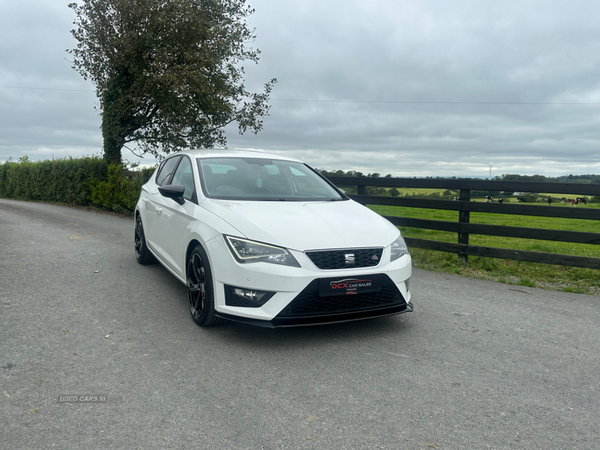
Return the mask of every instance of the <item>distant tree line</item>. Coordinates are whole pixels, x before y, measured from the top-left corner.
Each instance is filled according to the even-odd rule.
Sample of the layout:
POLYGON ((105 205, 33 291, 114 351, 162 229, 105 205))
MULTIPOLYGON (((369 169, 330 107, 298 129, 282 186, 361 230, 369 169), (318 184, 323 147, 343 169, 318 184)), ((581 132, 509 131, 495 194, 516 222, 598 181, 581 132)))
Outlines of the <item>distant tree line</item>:
MULTIPOLYGON (((589 174, 581 175, 568 175, 556 177, 548 177, 541 175, 530 175, 504 174, 491 179, 495 181, 549 182, 565 183, 600 184, 600 175, 589 174)), ((396 188, 387 188, 366 186, 366 195, 389 196, 396 197, 400 196, 420 198, 451 200, 458 196, 458 191, 447 190, 442 193, 438 192, 429 193, 417 192, 404 194, 396 188)), ((329 171, 322 169, 317 169, 324 177, 353 177, 382 178, 381 174, 376 172, 365 174, 359 171, 350 170, 346 171, 341 170, 329 171)), ((502 197, 505 202, 509 202, 512 195, 497 191, 473 190, 471 194, 473 198, 481 198, 490 197, 497 199, 502 197)), ((528 193, 519 196, 521 201, 526 203, 541 202, 548 202, 548 196, 528 193)), ((439 179, 449 179, 453 180, 460 179, 474 179, 466 177, 430 177, 406 177, 410 178, 439 179)), ((349 194, 354 196, 357 192, 356 186, 341 186, 349 194)), ((600 196, 595 196, 586 200, 592 203, 600 203, 600 196)), ((551 202, 557 203, 561 201, 562 197, 551 197, 551 202)), ((383 178, 393 178, 392 174, 387 174, 383 178)))
POLYGON ((566 175, 555 177, 548 177, 541 175, 534 175, 530 176, 526 175, 510 174, 503 174, 502 176, 493 178, 493 180, 506 181, 520 181, 543 182, 573 183, 590 184, 600 184, 600 174, 566 175))
MULTIPOLYGON (((319 173, 326 177, 360 177, 375 178, 379 178, 382 176, 378 173, 369 173, 366 175, 359 171, 350 170, 350 171, 337 170, 335 171, 329 171, 322 169, 317 169, 319 173)), ((387 174, 384 178, 392 178, 392 174, 387 174)))
MULTIPOLYGON (((377 178, 381 178, 381 174, 377 173, 369 173, 366 175, 359 171, 355 171, 351 170, 346 172, 342 170, 333 171, 329 171, 322 169, 317 169, 317 171, 327 178, 332 177, 358 177, 377 178)), ((381 188, 370 186, 366 186, 366 195, 385 196, 395 196, 403 195, 395 188, 388 189, 386 188, 381 188)), ((348 194, 354 195, 358 192, 355 186, 343 186, 344 191, 348 194)), ((387 174, 384 178, 392 178, 392 174, 387 174)))
MULTIPOLYGON (((508 174, 502 174, 491 179, 494 181, 512 181, 535 182, 581 183, 584 184, 600 184, 600 174, 566 175, 555 177, 549 177, 542 175, 530 175, 508 174)), ((383 177, 378 172, 365 174, 359 171, 350 170, 346 171, 341 170, 329 171, 322 169, 317 169, 320 173, 326 177, 334 176, 337 177, 357 177, 378 178, 383 177)), ((426 177, 405 177, 408 178, 438 179, 480 179, 478 178, 452 176, 451 177, 431 176, 426 177)), ((387 174, 384 178, 392 178, 392 174, 387 174)))

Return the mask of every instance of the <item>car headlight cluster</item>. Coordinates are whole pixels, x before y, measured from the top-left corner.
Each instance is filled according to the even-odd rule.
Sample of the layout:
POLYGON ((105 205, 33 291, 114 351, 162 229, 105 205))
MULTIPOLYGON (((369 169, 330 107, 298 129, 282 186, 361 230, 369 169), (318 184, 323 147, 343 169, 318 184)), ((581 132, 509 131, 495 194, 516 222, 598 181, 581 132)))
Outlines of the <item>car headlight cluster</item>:
POLYGON ((401 234, 391 245, 391 256, 390 261, 394 261, 398 259, 404 255, 409 254, 408 249, 401 234))
POLYGON ((236 237, 229 236, 225 236, 226 241, 233 255, 238 262, 243 263, 250 263, 263 262, 275 264, 284 265, 295 267, 301 267, 299 263, 287 249, 267 244, 236 237))

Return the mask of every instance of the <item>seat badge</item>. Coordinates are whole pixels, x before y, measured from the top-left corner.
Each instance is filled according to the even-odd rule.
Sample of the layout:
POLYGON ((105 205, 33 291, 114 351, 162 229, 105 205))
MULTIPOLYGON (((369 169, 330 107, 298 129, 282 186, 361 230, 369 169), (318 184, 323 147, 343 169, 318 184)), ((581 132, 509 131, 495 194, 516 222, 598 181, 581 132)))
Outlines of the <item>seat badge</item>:
POLYGON ((353 254, 345 254, 345 261, 346 265, 350 265, 355 264, 355 255, 353 254))

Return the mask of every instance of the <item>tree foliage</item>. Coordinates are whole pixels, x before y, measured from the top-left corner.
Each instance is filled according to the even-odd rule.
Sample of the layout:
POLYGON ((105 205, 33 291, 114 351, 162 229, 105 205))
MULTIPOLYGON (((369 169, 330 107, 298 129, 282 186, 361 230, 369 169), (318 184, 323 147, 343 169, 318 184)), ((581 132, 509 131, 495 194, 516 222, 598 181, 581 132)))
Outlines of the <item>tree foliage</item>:
POLYGON ((120 164, 109 164, 107 167, 107 176, 102 178, 92 177, 89 182, 90 194, 90 198, 93 204, 112 211, 134 210, 140 195, 141 188, 143 183, 143 172, 135 172, 136 176, 132 180, 128 180, 124 175, 123 168, 120 164))
POLYGON ((225 126, 237 122, 240 134, 248 130, 257 133, 263 128, 262 118, 269 113, 268 99, 276 79, 266 82, 263 93, 249 93, 244 86, 242 61, 258 62, 260 51, 246 45, 255 38, 254 31, 247 26, 246 18, 254 12, 243 0, 82 0, 81 4, 69 3, 76 15, 72 34, 78 43, 70 52, 73 58, 73 68, 95 84, 101 112, 105 159, 114 163, 120 163, 122 148, 134 143, 140 152, 158 155, 190 147, 202 148, 226 145, 225 126))

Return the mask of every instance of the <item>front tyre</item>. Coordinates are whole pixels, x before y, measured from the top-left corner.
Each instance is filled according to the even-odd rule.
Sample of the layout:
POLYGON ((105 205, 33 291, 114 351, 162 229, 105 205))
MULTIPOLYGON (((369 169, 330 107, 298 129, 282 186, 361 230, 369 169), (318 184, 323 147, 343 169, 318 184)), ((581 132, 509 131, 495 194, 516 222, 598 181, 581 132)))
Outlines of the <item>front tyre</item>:
POLYGON ((208 327, 222 323, 222 319, 216 317, 214 305, 214 289, 211 268, 206 253, 202 247, 199 245, 193 249, 188 258, 186 273, 187 275, 188 296, 190 312, 193 319, 198 326, 208 327))
POLYGON ((142 221, 139 213, 136 215, 135 228, 134 238, 135 246, 135 252, 136 258, 139 263, 143 265, 151 264, 156 262, 155 258, 150 251, 147 246, 142 221))

